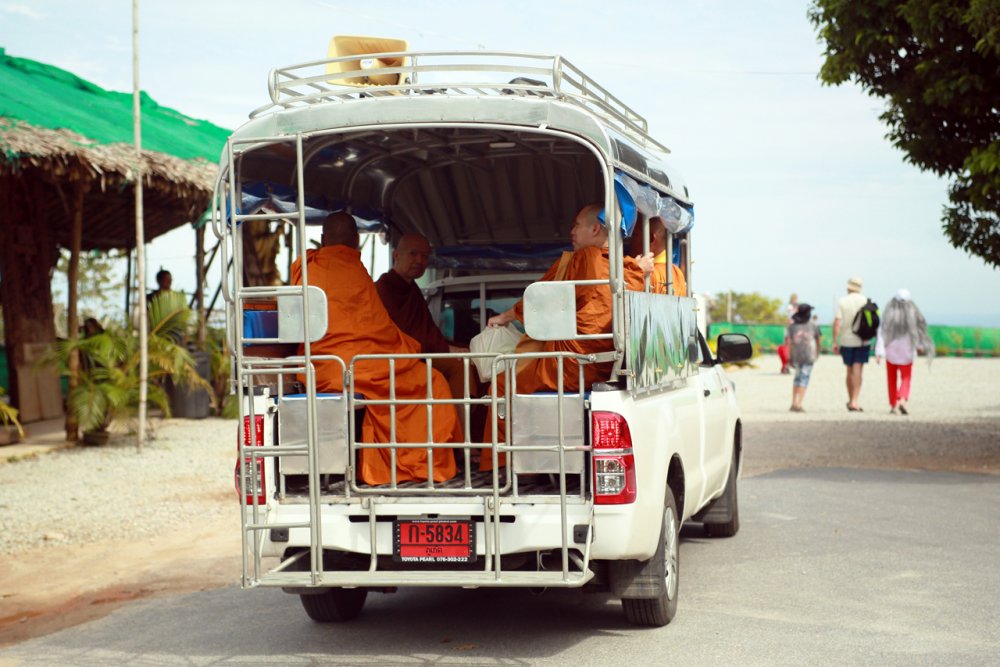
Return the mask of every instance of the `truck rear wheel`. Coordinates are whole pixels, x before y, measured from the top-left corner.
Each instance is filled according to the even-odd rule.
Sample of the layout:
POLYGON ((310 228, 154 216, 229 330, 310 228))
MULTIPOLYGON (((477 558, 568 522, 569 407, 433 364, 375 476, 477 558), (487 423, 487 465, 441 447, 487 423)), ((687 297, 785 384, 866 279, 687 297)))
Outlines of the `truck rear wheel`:
POLYGON ((306 612, 313 621, 324 623, 350 621, 360 614, 367 596, 367 590, 359 588, 352 589, 336 588, 330 588, 319 594, 300 594, 300 600, 306 612))
POLYGON ((622 606, 627 621, 636 625, 656 627, 667 625, 676 614, 679 588, 679 523, 675 501, 672 491, 668 488, 666 494, 664 512, 659 545, 655 555, 643 564, 643 570, 664 578, 664 584, 659 595, 654 598, 622 598, 622 606))

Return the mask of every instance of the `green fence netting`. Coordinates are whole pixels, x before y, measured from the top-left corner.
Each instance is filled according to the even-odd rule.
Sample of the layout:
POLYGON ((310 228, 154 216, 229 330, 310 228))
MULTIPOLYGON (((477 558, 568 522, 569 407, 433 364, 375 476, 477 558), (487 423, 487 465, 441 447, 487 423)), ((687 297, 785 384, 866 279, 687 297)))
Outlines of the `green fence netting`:
MULTIPOLYGON (((968 327, 956 327, 932 325, 928 329, 935 346, 936 354, 940 356, 965 356, 969 357, 982 356, 1000 356, 1000 328, 968 327)), ((782 325, 760 324, 741 324, 720 322, 711 324, 709 328, 710 337, 729 332, 742 333, 749 336, 757 352, 772 352, 783 342, 786 327, 782 325)), ((823 352, 832 352, 832 327, 828 325, 820 325, 823 352)))
MULTIPOLYGON (((132 94, 107 91, 65 70, 35 61, 9 56, 0 46, 0 116, 23 121, 38 127, 70 130, 99 143, 133 143, 132 94)), ((230 132, 207 121, 190 118, 172 109, 161 106, 145 93, 141 93, 142 135, 143 148, 186 159, 203 158, 211 162, 217 161, 230 132)))

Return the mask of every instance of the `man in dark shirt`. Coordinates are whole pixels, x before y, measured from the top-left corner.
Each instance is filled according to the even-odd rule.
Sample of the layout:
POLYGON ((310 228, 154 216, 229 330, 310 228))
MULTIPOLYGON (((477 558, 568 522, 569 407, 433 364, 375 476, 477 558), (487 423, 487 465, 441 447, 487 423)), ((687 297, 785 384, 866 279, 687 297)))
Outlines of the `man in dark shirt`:
MULTIPOLYGON (((392 254, 393 267, 380 277, 376 284, 377 291, 391 318, 400 329, 420 343, 422 353, 467 352, 468 348, 452 345, 444 336, 434 321, 421 291, 415 280, 423 275, 427 268, 432 248, 423 236, 416 234, 407 234, 401 238, 392 254)), ((455 397, 465 396, 463 363, 458 359, 435 359, 432 366, 445 375, 455 397)), ((474 368, 470 366, 470 378, 474 377, 474 368)))

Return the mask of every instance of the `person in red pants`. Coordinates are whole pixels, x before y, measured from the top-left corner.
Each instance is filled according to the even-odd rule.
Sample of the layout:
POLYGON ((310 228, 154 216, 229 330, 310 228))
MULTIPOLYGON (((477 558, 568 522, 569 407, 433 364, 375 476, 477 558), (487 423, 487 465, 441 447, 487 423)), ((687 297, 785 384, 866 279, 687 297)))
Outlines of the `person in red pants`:
POLYGON ((934 345, 929 335, 927 322, 917 306, 911 299, 910 291, 901 288, 884 309, 876 341, 875 354, 877 364, 884 357, 886 361, 889 403, 891 414, 909 415, 908 401, 910 394, 912 367, 915 356, 920 353, 925 353, 930 361, 934 355, 934 345))

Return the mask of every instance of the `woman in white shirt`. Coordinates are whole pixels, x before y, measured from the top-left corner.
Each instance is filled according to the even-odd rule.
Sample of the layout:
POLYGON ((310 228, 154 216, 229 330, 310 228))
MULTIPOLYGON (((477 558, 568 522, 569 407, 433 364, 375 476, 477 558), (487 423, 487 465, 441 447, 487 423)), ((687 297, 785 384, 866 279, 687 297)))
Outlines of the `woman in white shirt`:
POLYGON ((927 322, 917 306, 912 302, 909 290, 900 289, 884 309, 876 341, 875 354, 877 364, 884 357, 886 361, 889 399, 892 414, 908 415, 907 403, 910 395, 912 364, 917 354, 924 353, 931 359, 934 355, 934 344, 929 335, 927 322))

